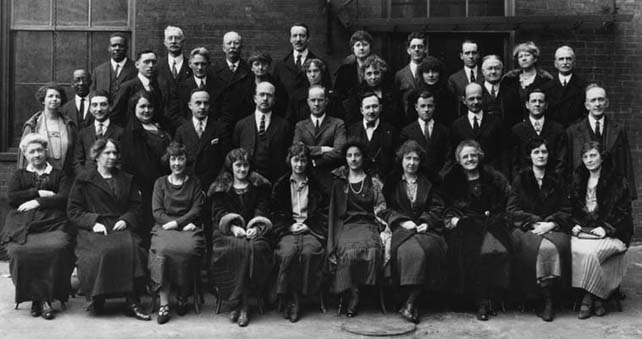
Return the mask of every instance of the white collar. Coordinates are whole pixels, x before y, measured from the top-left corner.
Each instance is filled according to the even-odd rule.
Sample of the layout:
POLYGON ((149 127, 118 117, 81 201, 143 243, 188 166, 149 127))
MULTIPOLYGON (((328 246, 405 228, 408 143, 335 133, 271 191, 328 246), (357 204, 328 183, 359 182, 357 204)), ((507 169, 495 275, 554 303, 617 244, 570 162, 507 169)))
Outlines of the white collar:
POLYGON ((592 127, 594 128, 596 121, 599 121, 603 127, 605 119, 604 113, 601 117, 602 118, 597 119, 594 117, 589 113, 588 116, 587 116, 592 127))
POLYGON ((477 66, 476 66, 473 68, 469 68, 468 66, 464 66, 464 69, 468 79, 470 79, 470 72, 473 72, 474 75, 477 80, 478 75, 477 66))
POLYGON ((110 124, 110 120, 108 117, 107 119, 101 122, 97 120, 94 120, 94 125, 97 131, 99 124, 102 124, 103 127, 105 131, 107 131, 106 130, 110 124))
POLYGON ((434 118, 432 118, 428 121, 425 121, 420 118, 418 118, 418 124, 419 122, 420 126, 424 126, 424 125, 428 127, 428 128, 432 128, 434 124, 434 118))
POLYGON ((256 109, 254 114, 255 116, 255 120, 257 128, 260 126, 261 117, 264 116, 265 116, 265 128, 267 129, 271 119, 271 116, 272 112, 264 113, 256 109))
POLYGON ((116 65, 119 65, 121 70, 123 68, 127 60, 126 56, 124 59, 119 62, 117 62, 112 59, 110 59, 111 65, 113 70, 114 68, 115 70, 116 65))
POLYGON ((310 114, 311 119, 313 123, 313 125, 317 125, 316 124, 317 119, 319 122, 319 126, 321 126, 323 122, 326 115, 325 112, 322 116, 318 117, 317 117, 312 114, 310 114))
POLYGON ((293 59, 295 64, 297 59, 298 55, 301 55, 301 63, 303 64, 307 58, 308 54, 309 54, 309 50, 306 48, 304 51, 300 52, 293 50, 293 59))
MULTIPOLYGON (((371 128, 375 130, 378 128, 378 127, 380 123, 380 118, 378 118, 375 122, 374 127, 371 128)), ((367 123, 367 122, 364 118, 362 121, 363 126, 365 130, 368 130, 367 123)))
POLYGON ((195 129, 198 128, 199 123, 202 122, 203 122, 203 129, 204 127, 204 130, 207 125, 208 120, 208 116, 201 120, 198 119, 193 116, 192 117, 192 121, 195 128, 195 129))
POLYGON ((538 119, 533 118, 529 113, 529 120, 532 126, 534 126, 536 121, 540 122, 542 128, 543 128, 545 121, 545 116, 543 115, 538 119))
POLYGON ((567 84, 569 83, 572 77, 573 73, 571 73, 568 75, 566 75, 566 76, 560 73, 558 73, 558 78, 561 84, 562 83, 563 84, 565 80, 567 84))
POLYGON ((485 80, 484 83, 484 85, 488 92, 490 93, 492 88, 495 88, 495 93, 496 95, 499 91, 500 84, 499 82, 496 84, 492 84, 489 82, 485 80))
POLYGON ((184 56, 181 54, 180 54, 177 56, 172 56, 172 55, 168 53, 168 60, 170 67, 174 61, 175 63, 176 61, 177 65, 182 64, 184 60, 184 56))
POLYGON ((474 119, 474 117, 477 117, 479 123, 481 124, 481 120, 483 119, 483 110, 482 110, 477 113, 474 113, 470 111, 468 111, 468 115, 467 113, 468 119, 472 122, 474 119))
MULTIPOLYGON (((45 174, 49 174, 51 173, 53 169, 52 165, 50 165, 47 161, 45 168, 46 169, 42 172, 45 174)), ((29 172, 36 173, 36 169, 34 168, 32 164, 28 164, 25 169, 25 170, 29 172)))
POLYGON ((143 85, 146 89, 150 87, 151 80, 145 76, 140 73, 138 73, 137 77, 139 78, 143 85))
POLYGON ((204 78, 199 78, 195 76, 194 75, 194 79, 197 86, 199 86, 199 85, 202 81, 204 86, 207 84, 207 76, 202 77, 204 78))
POLYGON ((235 70, 237 70, 240 62, 240 59, 235 62, 232 62, 227 59, 225 59, 228 66, 228 68, 232 66, 233 64, 235 68, 235 70))

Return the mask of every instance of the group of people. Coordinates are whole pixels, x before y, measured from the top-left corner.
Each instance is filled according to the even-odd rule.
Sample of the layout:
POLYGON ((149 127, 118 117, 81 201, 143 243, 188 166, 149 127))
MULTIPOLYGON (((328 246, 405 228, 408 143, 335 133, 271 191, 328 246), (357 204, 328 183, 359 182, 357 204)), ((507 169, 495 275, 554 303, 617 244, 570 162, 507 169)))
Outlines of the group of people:
POLYGON ((275 294, 280 298, 284 317, 295 323, 302 314, 302 299, 328 290, 340 296, 339 311, 352 318, 358 314, 362 290, 369 286, 397 291, 401 317, 414 323, 420 320, 419 303, 434 293, 446 292, 453 307, 475 310, 478 320, 488 320, 498 303, 508 299, 541 300, 540 318, 553 321, 556 307, 571 286, 582 291, 579 319, 606 314, 605 302, 618 289, 626 268, 625 254, 634 230, 630 203, 637 195, 625 127, 605 116, 609 103, 604 87, 586 84, 573 72, 575 56, 570 46, 560 47, 555 54, 556 77, 537 66, 540 51, 532 41, 518 45, 513 54, 520 68, 504 73, 501 58, 491 54, 480 60, 479 44, 466 39, 461 47, 462 70, 446 78, 442 61, 427 55, 426 36, 419 32, 408 35, 409 64, 393 75, 385 61, 370 50, 374 40, 367 31, 355 31, 350 40, 351 53, 337 71, 333 87, 326 63, 309 51, 310 28, 297 22, 288 30, 293 51, 270 70, 272 57, 258 52, 247 61, 241 59, 242 37, 234 31, 223 36, 224 61, 210 66, 210 53, 203 47, 193 49, 187 58, 182 54, 183 31, 171 25, 164 30, 167 55, 159 60, 153 50, 140 50, 134 63, 127 58, 127 37, 117 33, 110 37, 111 60, 90 72, 80 69, 73 72, 74 99, 66 103, 65 90, 54 84, 41 87, 35 95, 44 107, 24 124, 17 170, 9 183, 10 210, 0 240, 9 254, 16 304, 31 300, 31 315, 54 319, 53 300, 68 300, 71 273, 76 267, 82 294, 89 300, 88 311, 99 315, 107 298, 126 297, 128 314, 144 321, 152 318, 141 305, 140 295, 146 291, 159 298, 158 323, 170 321, 170 304, 179 316, 187 312, 187 297, 200 287, 202 267, 209 271, 208 286, 231 305, 230 320, 242 327, 249 324, 250 298, 275 294))

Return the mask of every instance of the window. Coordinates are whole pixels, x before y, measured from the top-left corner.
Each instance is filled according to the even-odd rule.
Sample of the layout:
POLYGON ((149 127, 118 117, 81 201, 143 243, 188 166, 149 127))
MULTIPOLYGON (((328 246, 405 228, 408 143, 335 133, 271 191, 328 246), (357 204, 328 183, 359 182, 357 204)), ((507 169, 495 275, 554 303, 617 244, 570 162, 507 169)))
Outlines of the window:
MULTIPOLYGON (((132 0, 11 0, 8 19, 10 23, 9 36, 10 42, 9 51, 2 60, 9 63, 10 76, 4 78, 9 88, 2 100, 8 102, 3 111, 3 151, 17 146, 24 121, 42 107, 33 97, 37 88, 49 82, 54 82, 65 85, 70 83, 73 70, 79 68, 92 69, 109 58, 107 50, 109 35, 116 31, 131 33, 131 16, 132 0)), ((69 88, 68 99, 74 94, 69 88)))
POLYGON ((506 16, 506 0, 389 0, 390 12, 392 18, 409 18, 432 17, 463 17, 486 16, 506 16))

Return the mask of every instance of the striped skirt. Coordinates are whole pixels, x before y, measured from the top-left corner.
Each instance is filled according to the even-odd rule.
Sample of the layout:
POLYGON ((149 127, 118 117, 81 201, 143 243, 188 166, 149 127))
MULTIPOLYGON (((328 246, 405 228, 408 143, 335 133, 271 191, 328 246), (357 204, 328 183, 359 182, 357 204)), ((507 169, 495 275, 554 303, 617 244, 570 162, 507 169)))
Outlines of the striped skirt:
POLYGON ((594 239, 580 239, 576 237, 572 237, 571 241, 572 263, 572 286, 576 288, 581 288, 600 298, 605 299, 609 297, 610 293, 618 287, 621 283, 626 270, 627 262, 625 254, 627 249, 624 243, 618 239, 614 238, 594 239))

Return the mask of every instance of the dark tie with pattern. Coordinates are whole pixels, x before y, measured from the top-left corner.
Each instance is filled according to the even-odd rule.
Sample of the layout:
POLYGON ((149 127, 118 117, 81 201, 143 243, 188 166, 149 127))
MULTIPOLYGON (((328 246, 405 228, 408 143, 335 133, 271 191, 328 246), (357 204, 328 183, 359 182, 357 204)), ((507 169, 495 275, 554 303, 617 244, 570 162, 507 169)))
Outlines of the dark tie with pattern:
POLYGON ((118 79, 119 76, 120 64, 117 64, 114 71, 114 79, 118 79))
POLYGON ((204 128, 203 121, 199 121, 198 124, 197 132, 199 139, 200 139, 204 131, 204 128))
POLYGON ((494 85, 491 85, 491 90, 490 94, 494 97, 492 98, 496 98, 496 93, 494 85))
POLYGON ((97 137, 103 137, 104 135, 104 123, 100 122, 99 121, 98 126, 96 133, 97 137))
POLYGON ((315 135, 319 133, 320 128, 320 124, 319 119, 316 119, 315 122, 315 135))
POLYGON ((266 128, 265 124, 266 124, 265 118, 265 114, 262 114, 259 126, 259 135, 261 135, 265 134, 265 130, 266 128))
POLYGON ((204 87, 204 81, 202 78, 199 82, 198 87, 198 89, 203 89, 204 87))
POLYGON ((176 62, 174 59, 173 63, 171 73, 172 71, 172 75, 175 80, 177 76, 177 71, 176 62))
POLYGON ((475 81, 475 77, 474 72, 471 68, 470 75, 470 83, 474 83, 475 81))
POLYGON ((428 123, 424 121, 422 125, 423 132, 426 142, 429 143, 431 138, 430 135, 428 123))

